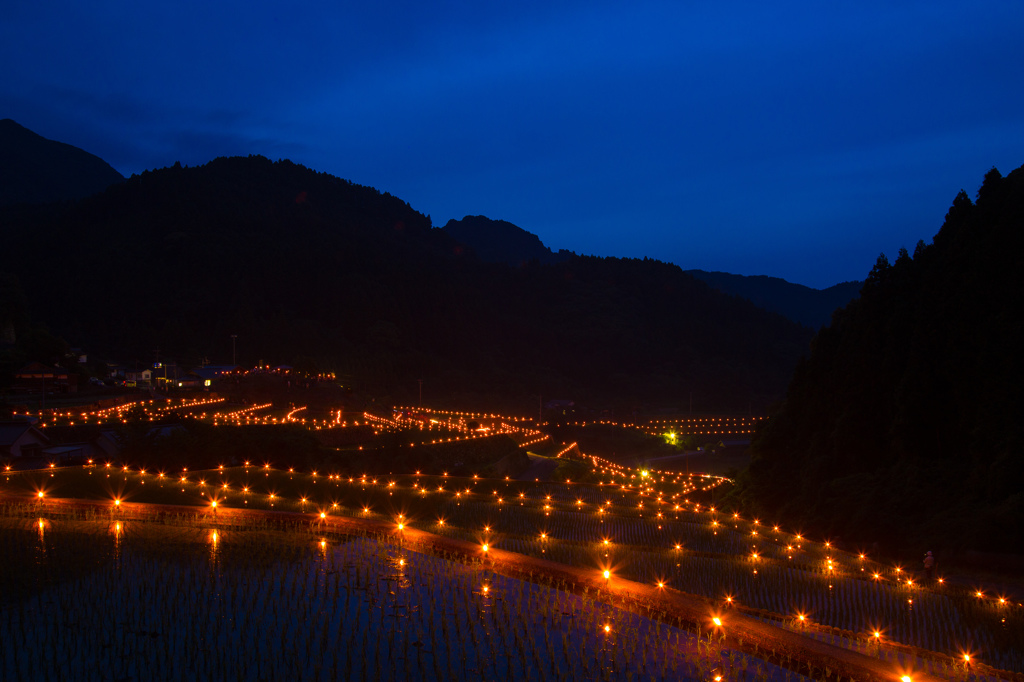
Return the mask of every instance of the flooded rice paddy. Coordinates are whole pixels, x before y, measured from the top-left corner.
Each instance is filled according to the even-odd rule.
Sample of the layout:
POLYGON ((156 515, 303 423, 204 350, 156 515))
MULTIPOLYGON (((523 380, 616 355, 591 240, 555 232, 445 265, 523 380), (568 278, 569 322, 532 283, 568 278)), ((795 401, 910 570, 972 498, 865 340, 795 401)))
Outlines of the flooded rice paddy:
POLYGON ((4 587, 0 602, 0 679, 167 679, 314 680, 319 679, 596 680, 655 679, 796 680, 800 676, 672 626, 566 591, 494 574, 478 565, 415 552, 368 537, 316 536, 306 532, 228 530, 137 521, 77 521, 8 518, 0 520, 0 549, 4 554, 4 587))

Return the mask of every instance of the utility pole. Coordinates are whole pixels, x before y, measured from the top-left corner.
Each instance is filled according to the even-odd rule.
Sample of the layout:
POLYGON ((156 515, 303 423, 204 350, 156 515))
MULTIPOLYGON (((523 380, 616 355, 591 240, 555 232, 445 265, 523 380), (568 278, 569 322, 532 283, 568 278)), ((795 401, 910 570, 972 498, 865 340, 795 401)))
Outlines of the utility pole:
MULTIPOLYGON (((154 350, 155 355, 154 366, 154 370, 159 368, 163 368, 164 385, 167 381, 166 365, 160 361, 160 349, 158 348, 154 350)), ((154 380, 157 378, 155 372, 152 375, 154 380)), ((151 384, 155 382, 151 382, 151 384)))
POLYGON ((232 365, 237 365, 236 356, 236 341, 237 337, 236 333, 231 335, 232 343, 232 365))
POLYGON ((423 382, 422 378, 418 380, 419 388, 419 398, 418 407, 422 408, 422 386, 423 382))

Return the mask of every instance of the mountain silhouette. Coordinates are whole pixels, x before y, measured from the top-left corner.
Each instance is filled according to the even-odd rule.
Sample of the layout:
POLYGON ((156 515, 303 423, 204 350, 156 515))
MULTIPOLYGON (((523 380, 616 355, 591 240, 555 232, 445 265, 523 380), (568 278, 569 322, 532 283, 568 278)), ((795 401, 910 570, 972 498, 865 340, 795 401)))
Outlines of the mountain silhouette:
POLYGON ((461 220, 451 219, 442 229, 457 241, 471 248, 485 262, 506 264, 518 266, 534 261, 541 263, 554 263, 563 261, 572 256, 569 252, 554 253, 542 243, 538 236, 504 220, 493 220, 484 216, 466 216, 461 220))
POLYGON ((863 282, 857 281, 843 282, 824 289, 815 289, 779 278, 761 275, 747 276, 715 271, 686 270, 691 274, 719 290, 729 294, 740 296, 767 310, 775 312, 815 330, 830 323, 833 313, 858 296, 863 282))
MULTIPOLYGON (((783 279, 765 276, 749 276, 699 270, 685 271, 723 293, 744 297, 763 309, 780 314, 813 330, 828 324, 834 311, 858 296, 862 282, 845 282, 820 290, 789 282, 783 279)), ((469 247, 484 261, 520 266, 532 261, 540 263, 556 263, 575 257, 574 253, 564 250, 556 253, 542 243, 538 236, 507 221, 490 219, 484 216, 467 216, 460 220, 451 219, 442 229, 457 241, 469 247)))
POLYGON ((10 119, 2 119, 0 123, 0 207, 22 203, 44 203, 83 198, 101 191, 113 184, 124 181, 123 176, 100 158, 74 146, 44 138, 10 119))
POLYGON ((424 400, 436 404, 535 405, 538 393, 601 405, 688 405, 692 393, 695 409, 758 410, 780 396, 811 332, 780 316, 716 291, 674 266, 653 260, 578 257, 547 264, 534 259, 518 266, 487 262, 399 198, 288 162, 238 157, 217 159, 197 168, 176 166, 144 173, 61 209, 8 211, 4 240, 15 252, 47 243, 46 277, 39 277, 38 263, 15 260, 8 265, 20 278, 33 313, 71 343, 126 360, 151 360, 154 349, 185 364, 204 358, 230 360, 232 335, 237 335, 238 362, 303 364, 337 372, 347 386, 395 402, 414 400, 422 378, 424 400))

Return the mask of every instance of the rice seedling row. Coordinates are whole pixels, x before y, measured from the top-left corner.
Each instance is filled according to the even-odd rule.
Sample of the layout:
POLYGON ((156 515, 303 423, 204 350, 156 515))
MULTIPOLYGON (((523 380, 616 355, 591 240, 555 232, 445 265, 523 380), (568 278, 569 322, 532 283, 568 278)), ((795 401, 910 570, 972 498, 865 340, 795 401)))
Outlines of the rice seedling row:
MULTIPOLYGON (((38 586, 26 598, 5 604, 0 612, 0 676, 11 679, 231 678, 248 679, 471 679, 548 679, 703 678, 715 673, 727 679, 797 679, 792 673, 708 641, 702 645, 693 634, 586 597, 490 573, 478 567, 414 552, 370 538, 318 537, 311 534, 213 530, 196 526, 164 526, 146 522, 46 520, 34 539, 35 553, 46 571, 61 572, 47 560, 58 546, 91 547, 95 565, 89 573, 38 586)), ((6 523, 3 544, 23 543, 32 526, 6 523)))
POLYGON ((662 580, 672 588, 717 599, 731 596, 737 603, 785 616, 802 613, 812 621, 852 632, 884 631, 887 639, 953 655, 967 650, 1008 671, 1024 669, 1020 610, 1013 606, 905 584, 897 567, 883 567, 868 560, 756 522, 709 511, 675 511, 641 515, 638 498, 648 507, 651 496, 626 498, 620 491, 590 484, 535 484, 442 476, 348 477, 242 467, 210 472, 190 472, 180 480, 134 472, 90 472, 86 475, 107 484, 108 495, 125 494, 152 501, 171 500, 202 504, 218 499, 223 505, 394 520, 437 533, 594 570, 611 566, 616 574, 650 584, 662 580))

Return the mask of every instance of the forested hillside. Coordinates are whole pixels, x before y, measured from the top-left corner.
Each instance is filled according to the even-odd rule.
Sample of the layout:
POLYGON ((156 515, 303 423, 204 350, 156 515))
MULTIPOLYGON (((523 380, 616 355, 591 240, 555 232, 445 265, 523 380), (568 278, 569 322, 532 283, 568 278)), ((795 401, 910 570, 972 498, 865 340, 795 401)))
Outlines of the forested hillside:
POLYGON ((835 316, 833 325, 818 332, 809 357, 798 366, 782 407, 755 438, 753 460, 740 488, 744 503, 760 513, 815 531, 848 539, 883 540, 894 546, 1021 552, 1014 539, 1024 535, 1024 441, 1022 437, 1024 273, 1024 168, 1004 178, 995 168, 987 174, 974 202, 963 191, 957 196, 932 244, 919 243, 912 256, 904 248, 893 264, 880 256, 859 297, 835 316))
POLYGON ((71 343, 127 361, 152 359, 154 350, 185 364, 200 360, 231 361, 231 335, 235 333, 239 363, 288 363, 338 372, 347 384, 394 401, 414 399, 422 378, 424 399, 432 404, 502 398, 533 407, 538 394, 620 406, 686 404, 692 390, 696 408, 757 410, 778 397, 811 335, 786 319, 714 290, 672 265, 648 260, 573 258, 560 263, 516 266, 483 262, 406 203, 389 195, 287 162, 251 157, 218 159, 198 168, 172 167, 135 176, 101 194, 63 208, 9 210, 3 220, 5 241, 15 253, 45 253, 45 258, 9 261, 35 316, 71 343))
POLYGON ((554 253, 542 243, 538 236, 504 220, 493 220, 484 216, 466 216, 460 220, 450 219, 442 229, 454 239, 472 248, 476 255, 485 262, 504 263, 511 265, 524 265, 535 260, 541 263, 554 263, 566 260, 574 255, 568 252, 554 253))

